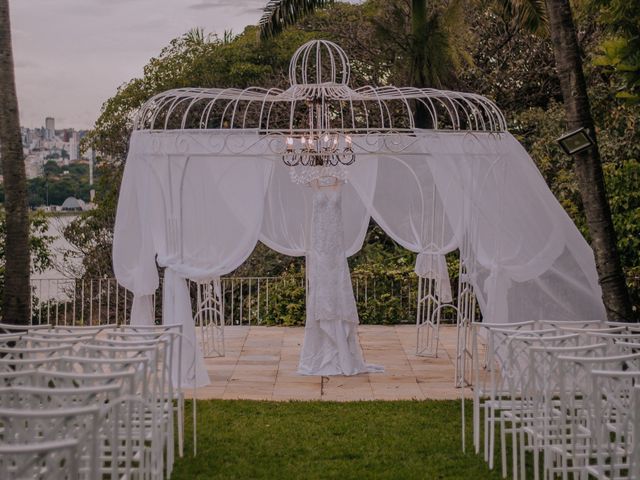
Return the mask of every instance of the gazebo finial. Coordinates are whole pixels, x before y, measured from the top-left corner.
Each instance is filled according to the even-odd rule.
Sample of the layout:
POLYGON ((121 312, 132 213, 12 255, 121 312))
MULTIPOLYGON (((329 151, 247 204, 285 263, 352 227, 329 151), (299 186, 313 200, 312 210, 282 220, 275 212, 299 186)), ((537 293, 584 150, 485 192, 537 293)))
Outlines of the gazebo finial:
POLYGON ((309 85, 332 84, 347 85, 350 77, 350 67, 348 57, 342 48, 333 42, 326 40, 312 40, 299 47, 291 58, 289 69, 290 85, 309 85))

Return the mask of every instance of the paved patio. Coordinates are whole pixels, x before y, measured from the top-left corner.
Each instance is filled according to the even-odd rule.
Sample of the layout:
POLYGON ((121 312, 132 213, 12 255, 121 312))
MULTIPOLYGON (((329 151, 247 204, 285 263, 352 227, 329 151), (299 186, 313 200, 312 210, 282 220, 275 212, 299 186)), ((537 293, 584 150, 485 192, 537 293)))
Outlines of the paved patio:
POLYGON ((440 345, 438 358, 419 357, 415 355, 416 326, 403 325, 399 326, 359 326, 359 334, 366 362, 383 365, 385 373, 365 374, 349 377, 300 376, 296 372, 304 331, 299 327, 225 327, 226 357, 205 359, 212 385, 198 390, 198 398, 273 400, 281 401, 294 400, 316 400, 339 401, 368 400, 460 399, 461 391, 453 387, 456 331, 454 326, 442 326, 440 332, 440 345))

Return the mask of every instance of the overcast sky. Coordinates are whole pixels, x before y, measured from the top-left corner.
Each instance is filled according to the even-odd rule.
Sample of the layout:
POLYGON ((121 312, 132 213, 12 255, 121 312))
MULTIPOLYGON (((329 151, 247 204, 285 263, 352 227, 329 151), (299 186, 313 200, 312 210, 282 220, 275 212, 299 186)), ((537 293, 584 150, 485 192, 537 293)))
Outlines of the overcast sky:
POLYGON ((103 102, 114 94, 118 86, 134 77, 141 76, 143 67, 152 56, 156 56, 169 41, 194 27, 202 27, 207 32, 223 33, 225 29, 232 29, 234 33, 241 33, 246 25, 257 23, 266 0, 10 0, 14 55, 21 124, 28 127, 42 127, 46 115, 56 118, 56 128, 90 128, 96 119, 103 102))

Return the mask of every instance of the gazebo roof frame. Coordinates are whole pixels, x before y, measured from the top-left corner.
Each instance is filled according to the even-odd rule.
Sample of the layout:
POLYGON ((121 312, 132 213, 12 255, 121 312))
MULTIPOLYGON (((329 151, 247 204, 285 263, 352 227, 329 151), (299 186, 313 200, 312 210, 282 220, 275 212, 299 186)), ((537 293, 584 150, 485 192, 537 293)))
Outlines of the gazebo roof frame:
POLYGON ((506 132, 506 121, 501 111, 492 101, 478 94, 424 88, 383 86, 349 87, 350 65, 345 52, 335 43, 325 40, 313 40, 302 45, 293 55, 290 63, 289 76, 291 86, 287 89, 251 87, 245 89, 229 88, 183 88, 170 90, 154 96, 143 105, 134 121, 134 130, 143 131, 188 130, 217 130, 238 133, 243 130, 257 131, 260 135, 287 135, 314 132, 343 134, 367 134, 412 133, 416 130, 414 115, 418 103, 423 106, 429 125, 428 130, 443 132, 506 132))

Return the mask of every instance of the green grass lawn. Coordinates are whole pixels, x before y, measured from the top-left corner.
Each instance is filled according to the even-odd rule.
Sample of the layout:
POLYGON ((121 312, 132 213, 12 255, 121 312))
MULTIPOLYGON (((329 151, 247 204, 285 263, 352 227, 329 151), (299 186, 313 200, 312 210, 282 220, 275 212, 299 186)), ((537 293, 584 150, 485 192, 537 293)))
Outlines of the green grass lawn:
POLYGON ((333 403, 329 402, 268 402, 211 400, 198 402, 198 456, 192 456, 190 407, 187 411, 187 440, 185 457, 177 461, 172 479, 426 479, 500 479, 499 471, 489 471, 481 457, 472 453, 470 421, 467 430, 467 454, 461 452, 460 427, 460 403, 455 401, 414 401, 333 403))

